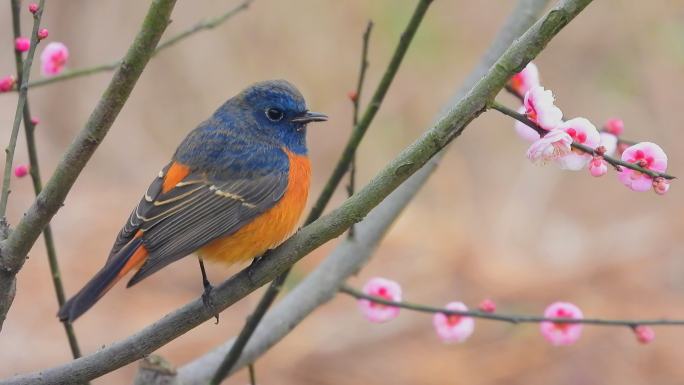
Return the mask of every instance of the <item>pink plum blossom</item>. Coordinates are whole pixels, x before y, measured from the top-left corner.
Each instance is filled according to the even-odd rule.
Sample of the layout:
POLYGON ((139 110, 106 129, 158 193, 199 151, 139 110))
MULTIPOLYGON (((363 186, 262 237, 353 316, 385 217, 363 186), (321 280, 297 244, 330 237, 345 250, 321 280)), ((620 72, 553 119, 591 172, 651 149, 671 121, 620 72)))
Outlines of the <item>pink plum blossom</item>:
POLYGON ((63 43, 57 42, 50 42, 41 53, 41 68, 43 76, 55 76, 62 72, 69 56, 69 52, 67 48, 63 43))
POLYGON ((534 164, 544 164, 550 161, 554 161, 571 153, 572 137, 564 131, 560 130, 552 130, 543 137, 533 143, 529 148, 527 152, 527 156, 534 164))
POLYGON ((19 178, 21 178, 27 175, 29 170, 29 168, 28 166, 24 164, 19 164, 21 165, 17 165, 14 169, 14 175, 19 178))
POLYGON ((24 37, 17 37, 15 40, 15 47, 16 51, 21 52, 25 52, 29 50, 30 46, 30 41, 28 38, 24 37))
POLYGON ((605 150, 604 154, 608 156, 613 156, 617 150, 618 144, 618 137, 613 134, 608 132, 602 131, 600 134, 600 146, 604 146, 605 150))
POLYGON ((644 325, 639 325, 635 327, 634 326, 633 330, 638 341, 643 344, 647 344, 651 342, 655 339, 655 331, 651 327, 644 325))
POLYGON ((31 116, 30 122, 35 126, 37 126, 40 122, 40 121, 39 117, 35 116, 33 116, 32 118, 31 116))
POLYGON ((589 163, 588 167, 591 175, 595 177, 599 177, 605 175, 607 172, 607 165, 601 156, 594 156, 589 163))
POLYGON ((38 11, 39 7, 38 4, 34 3, 30 3, 28 6, 29 11, 33 14, 34 14, 38 11))
POLYGON ((526 114, 528 118, 546 130, 550 130, 556 128, 562 121, 562 111, 553 104, 555 100, 551 91, 547 90, 540 86, 534 86, 524 95, 524 105, 526 114))
MULTIPOLYGON (((636 164, 646 169, 658 172, 664 172, 667 167, 667 156, 660 146, 654 143, 648 142, 641 142, 629 147, 623 151, 621 158, 623 161, 636 164)), ((618 174, 620 181, 632 190, 641 192, 651 190, 653 182, 651 177, 641 172, 622 167, 622 169, 618 174)))
POLYGON ((607 120, 605 124, 604 125, 604 130, 616 136, 620 136, 623 133, 624 129, 624 121, 618 118, 612 118, 608 120, 607 120))
POLYGON ((496 310, 496 304, 493 300, 489 299, 484 299, 479 305, 478 307, 480 311, 487 313, 494 313, 496 310))
POLYGON ((0 93, 3 92, 8 92, 12 90, 14 86, 16 80, 13 76, 9 75, 0 79, 0 93))
POLYGON ((49 32, 48 29, 44 28, 41 28, 37 33, 38 40, 42 40, 48 37, 49 36, 49 32))
POLYGON ((515 91, 518 95, 523 96, 533 87, 539 86, 540 84, 539 72, 537 67, 534 63, 530 62, 523 70, 516 74, 512 76, 508 83, 509 87, 515 91))
MULTIPOLYGON (((554 346, 569 345, 577 341, 580 337, 583 325, 575 323, 556 323, 549 321, 545 321, 540 324, 540 329, 543 336, 554 346)), ((582 311, 574 304, 566 302, 555 302, 546 308, 544 314, 544 318, 556 318, 579 319, 583 319, 582 311)))
MULTIPOLYGON (((540 136, 538 132, 534 129, 523 123, 518 120, 514 120, 514 128, 517 134, 523 139, 529 142, 533 142, 539 140, 540 136)), ((524 106, 522 106, 516 111, 521 114, 525 114, 526 110, 524 106)))
MULTIPOLYGON (((401 288, 398 283, 384 278, 376 277, 371 279, 363 286, 363 292, 367 295, 378 297, 391 301, 397 302, 401 301, 401 288)), ((399 315, 399 308, 394 306, 389 306, 381 304, 365 299, 359 299, 358 304, 360 309, 363 314, 369 321, 379 323, 390 321, 399 315)))
MULTIPOLYGON (((600 144, 600 134, 593 124, 588 120, 584 118, 575 118, 564 122, 556 129, 565 132, 576 142, 587 146, 594 149, 600 144)), ((583 169, 591 159, 592 155, 573 148, 569 154, 558 159, 557 162, 562 169, 577 171, 583 169)))
POLYGON ((655 192, 659 195, 664 195, 668 192, 670 185, 669 180, 668 182, 665 178, 659 177, 658 177, 654 179, 653 184, 653 188, 655 192))
MULTIPOLYGON (((474 320, 472 317, 457 315, 447 315, 443 313, 435 313, 433 317, 433 324, 437 334, 443 342, 450 343, 454 342, 459 343, 464 341, 470 337, 474 330, 474 320)), ((444 308, 448 310, 465 311, 468 310, 465 304, 461 302, 450 302, 444 308)))

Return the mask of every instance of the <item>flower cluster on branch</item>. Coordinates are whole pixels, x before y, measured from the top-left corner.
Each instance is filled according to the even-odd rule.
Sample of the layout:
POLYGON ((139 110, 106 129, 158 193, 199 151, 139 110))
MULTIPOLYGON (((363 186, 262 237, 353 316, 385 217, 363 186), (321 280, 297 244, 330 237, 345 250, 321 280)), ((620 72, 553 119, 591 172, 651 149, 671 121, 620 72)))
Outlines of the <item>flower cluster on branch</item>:
POLYGON ((539 71, 535 63, 529 63, 525 68, 510 79, 506 89, 522 100, 522 106, 515 112, 495 102, 492 107, 516 119, 514 127, 519 136, 531 143, 526 156, 536 164, 556 163, 561 169, 577 171, 587 168, 592 177, 600 177, 607 173, 609 163, 618 171, 618 179, 631 190, 641 192, 653 189, 658 194, 663 195, 668 191, 670 182, 673 177, 666 173, 668 157, 660 146, 651 142, 634 143, 620 139, 624 129, 624 122, 616 118, 609 119, 600 132, 587 118, 580 117, 564 120, 562 110, 555 105, 555 99, 551 90, 546 90, 540 83, 539 71), (613 158, 614 154, 619 155, 619 159, 613 158))

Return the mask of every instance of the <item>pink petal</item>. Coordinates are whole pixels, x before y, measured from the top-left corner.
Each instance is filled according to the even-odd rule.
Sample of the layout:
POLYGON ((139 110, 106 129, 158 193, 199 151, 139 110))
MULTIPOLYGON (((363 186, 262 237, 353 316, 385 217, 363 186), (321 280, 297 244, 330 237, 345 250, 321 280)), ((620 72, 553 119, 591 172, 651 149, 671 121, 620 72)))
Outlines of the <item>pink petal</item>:
MULTIPOLYGON (((459 343, 464 341, 470 337, 474 330, 474 320, 472 317, 462 316, 448 316, 442 313, 435 313, 433 317, 433 325, 437 334, 443 342, 450 343, 456 342, 459 343)), ((445 307, 445 309, 449 310, 468 311, 466 305, 461 302, 450 302, 445 307)))
POLYGON ((540 86, 539 72, 537 67, 534 63, 530 62, 522 71, 514 75, 509 81, 509 86, 519 94, 517 95, 524 95, 533 87, 540 86))
MULTIPOLYGON (((538 132, 532 128, 525 124, 517 120, 514 120, 514 128, 517 134, 523 139, 529 142, 533 142, 539 140, 540 136, 538 132)), ((523 114, 525 113, 525 107, 521 106, 517 112, 523 114)))
POLYGON ((524 96, 524 104, 527 116, 546 130, 551 130, 557 127, 562 121, 562 111, 553 104, 555 100, 551 91, 547 90, 540 86, 536 86, 531 88, 524 96))
POLYGON ((43 75, 48 77, 57 75, 63 71, 69 56, 68 48, 62 43, 58 42, 50 42, 43 50, 40 57, 41 63, 41 71, 43 75))
MULTIPOLYGON (((366 295, 375 296, 391 301, 397 302, 401 302, 401 288, 398 283, 384 278, 376 277, 371 279, 363 286, 363 291, 366 295)), ((365 299, 359 299, 358 304, 359 308, 362 313, 369 321, 379 323, 390 321, 399 315, 399 308, 394 306, 389 306, 381 304, 365 299)))
POLYGON ((604 124, 604 128, 607 132, 612 134, 616 136, 620 136, 623 133, 624 129, 624 121, 618 118, 611 118, 604 124))
POLYGON ((638 341, 643 344, 647 344, 651 342, 655 339, 655 331, 651 327, 643 325, 639 325, 633 329, 638 341))
MULTIPOLYGON (((540 330, 543 336, 554 346, 569 345, 577 341, 581 337, 582 324, 562 323, 557 323, 545 321, 540 324, 540 330)), ((544 314, 544 318, 559 318, 582 319, 583 315, 580 309, 574 304, 566 302, 555 302, 546 308, 544 314)))

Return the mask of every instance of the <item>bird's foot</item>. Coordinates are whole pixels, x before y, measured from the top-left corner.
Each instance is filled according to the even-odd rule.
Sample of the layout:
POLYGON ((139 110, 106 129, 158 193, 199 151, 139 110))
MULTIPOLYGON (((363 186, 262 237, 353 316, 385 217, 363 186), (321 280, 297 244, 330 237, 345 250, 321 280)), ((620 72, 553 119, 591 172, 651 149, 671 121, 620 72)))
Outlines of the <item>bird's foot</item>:
POLYGON ((247 268, 247 271, 248 277, 251 283, 254 283, 254 278, 253 274, 255 273, 254 270, 257 264, 261 262, 271 251, 270 249, 269 249, 261 255, 254 258, 250 264, 247 268))
POLYGON ((211 297, 211 293, 213 289, 213 287, 208 281, 204 283, 204 291, 202 295, 202 300, 204 305, 209 311, 213 313, 216 320, 215 324, 219 324, 219 314, 216 310, 216 306, 211 297))

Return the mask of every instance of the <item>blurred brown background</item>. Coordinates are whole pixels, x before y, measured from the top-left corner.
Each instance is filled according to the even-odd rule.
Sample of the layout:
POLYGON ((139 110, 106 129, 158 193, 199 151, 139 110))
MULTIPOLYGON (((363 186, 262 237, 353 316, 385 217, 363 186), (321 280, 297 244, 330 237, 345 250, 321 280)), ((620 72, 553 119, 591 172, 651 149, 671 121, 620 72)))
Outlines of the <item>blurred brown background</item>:
MULTIPOLYGON (((596 181, 586 172, 564 172, 554 167, 533 167, 523 156, 527 146, 513 134, 511 121, 493 112, 481 117, 458 139, 432 179, 389 234, 373 261, 351 283, 360 287, 369 276, 380 275, 402 282, 407 300, 437 305, 458 299, 475 306, 484 297, 494 298, 502 311, 538 314, 554 299, 577 302, 587 316, 631 318, 684 317, 684 263, 682 183, 675 181, 668 196, 630 192, 611 174, 596 181)), ((226 99, 253 81, 285 77, 300 87, 313 110, 327 112, 331 121, 311 128, 309 138, 314 167, 313 194, 318 194, 350 130, 351 106, 345 95, 355 86, 362 34, 367 19, 374 20, 367 91, 374 89, 416 1, 391 0, 301 1, 256 0, 251 8, 215 30, 195 35, 153 59, 104 143, 77 182, 53 225, 67 292, 71 295, 101 266, 118 229, 148 184, 185 134, 226 99)), ((684 328, 658 328, 656 342, 640 347, 628 329, 587 327, 576 346, 553 348, 542 339, 536 327, 478 321, 475 335, 463 345, 442 345, 434 334, 429 316, 406 312, 390 324, 376 325, 364 322, 351 298, 341 296, 321 308, 256 364, 260 384, 508 384, 683 383, 684 328)), ((553 89, 567 117, 583 115, 598 125, 615 115, 626 120, 626 137, 660 142, 668 153, 672 173, 682 176, 682 89, 684 85, 684 2, 678 0, 626 1, 596 1, 550 44, 537 61, 545 87, 553 89)), ((433 4, 359 154, 361 184, 423 131, 476 63, 515 1, 441 1, 433 4)), ((0 377, 60 364, 71 358, 63 331, 54 315, 57 309, 42 240, 38 241, 19 277, 18 294, 0 336, 0 377)), ((195 259, 189 257, 127 291, 120 284, 75 325, 84 352, 89 353, 135 332, 202 293, 195 259)), ((52 40, 65 42, 71 50, 70 69, 114 61, 125 52, 147 8, 147 1, 49 1, 44 20, 52 40)), ((87 118, 111 74, 101 74, 30 91, 32 110, 42 120, 37 133, 44 176, 49 176, 60 155, 87 118)), ((223 313, 219 326, 209 321, 158 351, 179 366, 235 334, 260 295, 256 293, 223 313)), ((200 19, 225 12, 236 1, 179 1, 166 37, 188 28, 200 19)), ((9 5, 0 8, 0 74, 14 73, 9 5)), ((29 179, 13 180, 9 217, 14 224, 33 199, 29 179)), ((0 95, 1 143, 7 142, 16 104, 15 95, 0 95)), ((130 365, 93 382, 97 384, 126 384, 131 380, 137 365, 130 365)), ((334 241, 298 264, 296 277, 304 276, 331 250, 334 241)), ((212 266, 211 279, 217 283, 238 269, 212 266)), ((15 161, 27 162, 25 143, 21 137, 15 161)), ((226 383, 245 384, 243 372, 226 383)))

